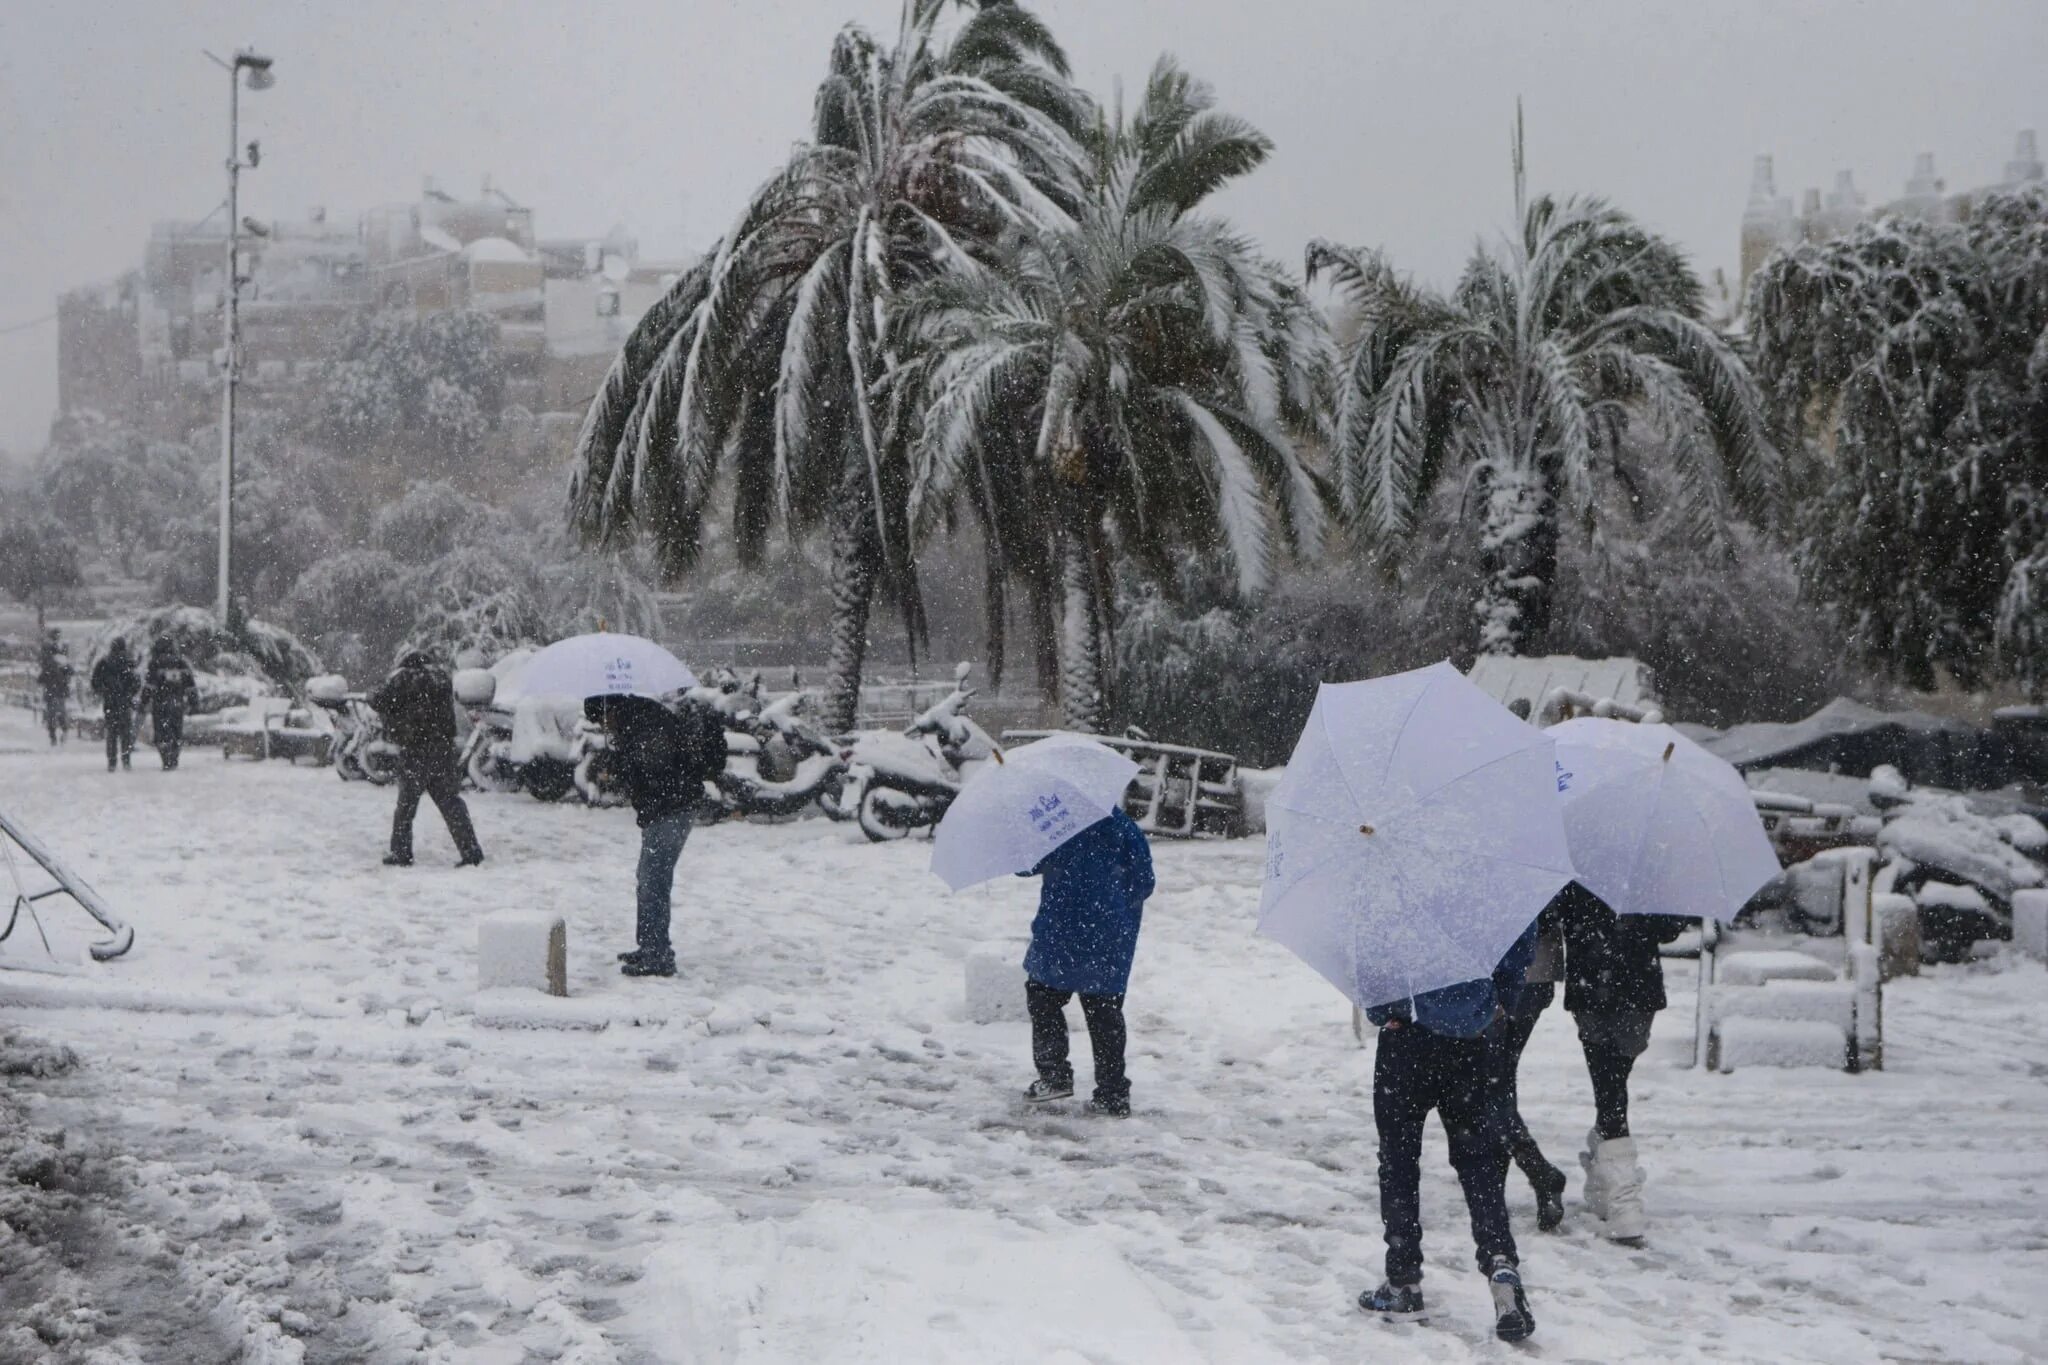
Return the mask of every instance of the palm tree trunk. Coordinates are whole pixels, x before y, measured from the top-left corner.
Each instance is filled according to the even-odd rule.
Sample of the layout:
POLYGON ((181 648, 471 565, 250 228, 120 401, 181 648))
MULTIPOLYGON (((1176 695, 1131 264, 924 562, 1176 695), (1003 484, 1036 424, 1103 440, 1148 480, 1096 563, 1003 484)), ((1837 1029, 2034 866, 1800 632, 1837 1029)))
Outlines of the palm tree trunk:
POLYGON ((1099 732, 1103 720, 1101 607, 1090 552, 1084 536, 1071 532, 1063 538, 1062 555, 1063 618, 1061 638, 1061 700, 1067 728, 1086 733, 1099 732))
POLYGON ((1031 646, 1036 681, 1042 697, 1049 702, 1060 696, 1060 660, 1058 612, 1050 582, 1040 573, 1030 577, 1028 605, 1031 646))
POLYGON ((1477 606, 1480 653, 1511 655, 1543 653, 1550 630, 1557 560, 1558 532, 1555 501, 1538 473, 1527 469, 1494 469, 1486 476, 1480 557, 1484 578, 1477 606))
POLYGON ((843 733, 853 729, 857 718, 871 607, 881 552, 874 519, 867 465, 856 439, 846 457, 834 501, 831 540, 833 607, 827 681, 823 703, 823 720, 829 733, 843 733))

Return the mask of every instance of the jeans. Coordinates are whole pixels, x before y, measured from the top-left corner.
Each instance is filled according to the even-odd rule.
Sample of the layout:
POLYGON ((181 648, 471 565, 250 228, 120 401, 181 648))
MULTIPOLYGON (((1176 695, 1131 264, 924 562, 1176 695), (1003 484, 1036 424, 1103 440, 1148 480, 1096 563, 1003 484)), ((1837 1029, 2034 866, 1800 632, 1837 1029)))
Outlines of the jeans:
POLYGON ((659 816, 642 828, 640 850, 636 873, 636 950, 653 960, 673 962, 674 954, 670 936, 671 906, 675 867, 691 829, 689 812, 680 810, 659 816))
POLYGON ((124 767, 129 763, 134 745, 135 715, 132 708, 125 705, 108 705, 103 711, 108 771, 113 771, 118 763, 124 767))
POLYGON ((1496 1257, 1518 1261, 1505 1200, 1507 1153, 1489 1071, 1489 1039, 1443 1037, 1410 1023, 1381 1030, 1377 1043, 1374 1080, 1374 1118, 1378 1135, 1380 1204, 1386 1244, 1385 1276, 1392 1285, 1415 1285, 1422 1277, 1422 1232, 1419 1191, 1423 1127, 1430 1110, 1437 1110, 1449 1140, 1450 1159, 1464 1191, 1479 1267, 1486 1271, 1496 1257))
POLYGON ((1562 1191, 1567 1180, 1563 1173, 1547 1160, 1519 1112, 1518 1081, 1519 1061, 1537 1023, 1554 996, 1554 986, 1531 985, 1524 988, 1523 1009, 1499 1022, 1489 1033, 1489 1055, 1495 1097, 1510 1158, 1538 1192, 1562 1191))
MULTIPOLYGON (((1129 1100, 1130 1087, 1125 1068, 1126 1026, 1123 1014, 1124 995, 1083 995, 1079 996, 1089 1034, 1095 1069, 1095 1099, 1109 1104, 1129 1100)), ((1071 1087, 1074 1075, 1069 1058, 1069 1037, 1063 1008, 1074 993, 1050 987, 1034 979, 1026 979, 1026 1000, 1032 1026, 1034 1064, 1041 1079, 1051 1084, 1071 1087)))
POLYGON ((400 752, 398 787, 391 840, 391 853, 400 860, 409 862, 413 855, 413 824, 422 795, 429 797, 440 812, 462 859, 481 860, 482 850, 460 791, 461 777, 452 746, 442 751, 400 752))
POLYGON ((171 770, 178 766, 182 743, 182 736, 185 717, 183 711, 165 708, 153 712, 155 742, 164 769, 171 770))

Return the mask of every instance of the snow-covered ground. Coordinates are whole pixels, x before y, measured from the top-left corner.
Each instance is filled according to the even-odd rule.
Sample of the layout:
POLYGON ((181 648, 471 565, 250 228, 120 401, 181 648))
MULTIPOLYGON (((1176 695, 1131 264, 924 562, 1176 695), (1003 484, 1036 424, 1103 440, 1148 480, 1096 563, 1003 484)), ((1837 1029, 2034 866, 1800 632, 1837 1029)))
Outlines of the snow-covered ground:
MULTIPOLYGON (((0 807, 25 820, 135 922, 133 954, 72 979, 0 971, 5 1029, 76 1050, 80 1065, 4 1081, 29 1122, 99 1152, 106 1272, 70 1288, 166 1308, 152 1346, 132 1313, 106 1312, 65 1359, 391 1361, 902 1361, 1211 1362, 1501 1359, 1437 1130, 1424 1160, 1433 1326, 1388 1329, 1351 1307, 1380 1267, 1367 1047, 1353 1041, 1345 1004, 1285 951, 1252 934, 1260 847, 1164 845, 1131 996, 1136 1117, 1123 1123, 1022 1107, 1029 1070, 1025 1027, 964 1022, 961 961, 975 943, 1024 932, 1034 888, 1022 882, 950 897, 925 869, 928 845, 871 846, 827 823, 703 829, 686 850, 677 893, 677 980, 624 981, 611 958, 630 936, 631 814, 472 795, 490 863, 462 873, 431 809, 421 815, 421 868, 379 867, 391 795, 316 771, 193 755, 172 775, 143 750, 131 775, 110 778, 88 745, 50 755, 14 711, 0 717, 0 807), (597 1031, 485 1026, 474 1009, 476 918, 498 906, 559 911, 569 922, 571 1008, 597 1031)), ((2048 1356, 2048 975, 2009 956, 1896 984, 1886 999, 1886 1072, 1690 1072, 1690 969, 1672 968, 1673 995, 1636 1088, 1654 1231, 1646 1250, 1604 1243, 1575 1208, 1563 1236, 1539 1236, 1519 1178, 1510 1189, 1539 1331, 1527 1353, 1562 1360, 2020 1361, 2048 1356)), ((1552 1011, 1524 1063, 1524 1110, 1555 1159, 1570 1166, 1592 1108, 1567 1018, 1552 1011)))

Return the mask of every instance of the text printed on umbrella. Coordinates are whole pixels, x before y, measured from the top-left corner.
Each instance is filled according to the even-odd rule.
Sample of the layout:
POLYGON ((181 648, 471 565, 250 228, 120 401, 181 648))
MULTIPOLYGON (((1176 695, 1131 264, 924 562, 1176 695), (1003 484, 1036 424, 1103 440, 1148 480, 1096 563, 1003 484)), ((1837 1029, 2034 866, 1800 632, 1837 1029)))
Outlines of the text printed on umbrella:
POLYGON ((1073 830, 1076 823, 1075 816, 1059 796, 1049 794, 1041 798, 1030 807, 1027 812, 1039 834, 1051 837, 1063 836, 1073 830))
POLYGON ((608 686, 616 687, 622 684, 628 686, 632 685, 634 672, 633 661, 629 658, 619 657, 607 661, 602 665, 605 681, 608 686))
POLYGON ((1554 762, 1554 766, 1556 770, 1556 781, 1558 793, 1569 792, 1574 773, 1564 768, 1562 764, 1554 762))

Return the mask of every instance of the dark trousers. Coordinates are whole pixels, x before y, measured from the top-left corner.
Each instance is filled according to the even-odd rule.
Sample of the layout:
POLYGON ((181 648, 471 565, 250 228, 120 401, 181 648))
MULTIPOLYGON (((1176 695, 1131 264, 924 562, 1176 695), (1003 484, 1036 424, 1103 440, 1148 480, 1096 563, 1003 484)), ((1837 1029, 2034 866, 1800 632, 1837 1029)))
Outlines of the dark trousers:
MULTIPOLYGON (((1123 1011, 1124 995, 1096 995, 1081 993, 1080 1000, 1091 1043, 1095 1072, 1094 1098, 1107 1103, 1127 1100, 1131 1091, 1124 1064, 1127 1034, 1123 1011)), ((1054 1085, 1072 1086, 1073 1073, 1069 1057, 1069 1036, 1063 1008, 1074 993, 1050 987, 1034 979, 1026 979, 1026 999, 1032 1027, 1034 1063, 1041 1079, 1054 1085)))
POLYGON ((1486 1270, 1496 1256, 1518 1261, 1505 1201, 1507 1154, 1489 1071, 1489 1039, 1442 1037, 1410 1023, 1383 1029, 1378 1036, 1374 1080, 1374 1118, 1378 1136, 1380 1201, 1386 1246, 1385 1278, 1396 1286, 1418 1283, 1422 1274, 1422 1232, 1419 1191, 1423 1128, 1429 1112, 1436 1109, 1448 1136, 1450 1159, 1463 1189, 1480 1269, 1486 1270))
POLYGON ((124 766, 129 763, 134 745, 134 710, 126 705, 104 707, 103 714, 108 769, 112 772, 118 763, 124 766))
POLYGON ((44 693, 44 720, 50 744, 55 746, 64 735, 68 721, 68 698, 63 691, 53 691, 44 693))
POLYGON ((1628 1085, 1635 1058, 1624 1052, 1612 1050, 1582 1039, 1582 1046, 1592 1084, 1596 1108, 1596 1129, 1600 1138, 1610 1140, 1629 1136, 1628 1115, 1629 1102, 1628 1085))
POLYGON ((688 812, 680 810, 659 816, 641 829, 641 848, 636 871, 636 942, 639 953, 652 959, 673 961, 673 948, 670 936, 674 871, 692 826, 688 812))
POLYGON ((162 767, 167 770, 175 769, 178 765, 182 744, 183 727, 185 718, 183 711, 165 708, 156 710, 153 714, 155 744, 159 752, 162 767))
POLYGON ((400 753, 398 788, 391 840, 391 854, 408 862, 413 856, 413 825, 422 795, 429 797, 441 814, 460 855, 466 859, 482 857, 480 845, 460 790, 460 771, 451 745, 446 751, 426 754, 400 753))
POLYGON ((1509 1156, 1537 1191, 1562 1191, 1566 1183, 1565 1174, 1547 1160, 1519 1112, 1518 1081, 1519 1061, 1541 1015, 1554 996, 1554 988, 1546 985, 1525 987, 1524 1008, 1499 1022, 1489 1033, 1492 1081, 1509 1156))

